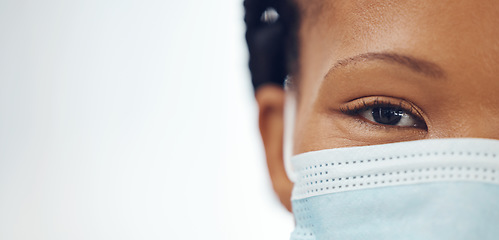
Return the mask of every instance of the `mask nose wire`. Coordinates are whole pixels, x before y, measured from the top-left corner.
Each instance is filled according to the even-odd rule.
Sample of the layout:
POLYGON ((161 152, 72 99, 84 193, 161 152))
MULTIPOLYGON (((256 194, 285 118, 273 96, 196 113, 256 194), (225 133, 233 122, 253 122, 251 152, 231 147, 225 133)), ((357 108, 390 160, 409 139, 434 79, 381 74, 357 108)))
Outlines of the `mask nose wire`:
POLYGON ((291 159, 293 155, 293 137, 295 121, 296 113, 296 95, 294 90, 291 85, 292 83, 291 78, 288 74, 284 83, 285 95, 284 118, 283 146, 283 157, 285 170, 288 177, 292 182, 296 182, 297 177, 292 164, 291 159))

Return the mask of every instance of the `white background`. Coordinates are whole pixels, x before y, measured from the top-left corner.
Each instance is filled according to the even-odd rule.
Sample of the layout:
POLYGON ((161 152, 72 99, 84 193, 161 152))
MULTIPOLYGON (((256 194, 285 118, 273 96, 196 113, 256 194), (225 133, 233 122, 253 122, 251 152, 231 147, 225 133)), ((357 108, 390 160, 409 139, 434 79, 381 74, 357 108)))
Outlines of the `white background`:
POLYGON ((288 239, 293 226, 292 216, 281 207, 272 192, 266 170, 263 152, 257 129, 257 114, 247 68, 247 51, 245 47, 242 0, 184 0, 180 1, 164 0, 75 0, 71 1, 53 0, 39 1, 0 0, 0 239, 72 239, 288 239))

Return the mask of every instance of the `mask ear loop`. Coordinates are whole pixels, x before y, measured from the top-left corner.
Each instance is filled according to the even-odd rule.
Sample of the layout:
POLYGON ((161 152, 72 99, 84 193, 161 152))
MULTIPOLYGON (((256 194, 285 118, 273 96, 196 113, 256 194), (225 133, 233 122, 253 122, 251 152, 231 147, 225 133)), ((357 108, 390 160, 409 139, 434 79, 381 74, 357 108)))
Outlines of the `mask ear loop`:
POLYGON ((293 137, 295 121, 296 113, 296 97, 295 90, 293 89, 291 77, 288 75, 284 83, 285 95, 284 118, 283 148, 283 152, 284 164, 285 170, 288 177, 292 182, 295 182, 297 177, 292 164, 291 159, 293 155, 293 137))

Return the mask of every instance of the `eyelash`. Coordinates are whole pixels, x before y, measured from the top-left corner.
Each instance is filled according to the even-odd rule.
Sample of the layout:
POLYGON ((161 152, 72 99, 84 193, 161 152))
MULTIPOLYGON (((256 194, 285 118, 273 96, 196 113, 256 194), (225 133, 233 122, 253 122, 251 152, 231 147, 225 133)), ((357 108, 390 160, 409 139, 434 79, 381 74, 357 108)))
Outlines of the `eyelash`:
MULTIPOLYGON (((339 110, 343 113, 348 115, 353 116, 359 115, 360 112, 366 110, 370 108, 383 107, 389 107, 398 108, 406 112, 415 118, 426 126, 426 124, 422 115, 414 106, 414 105, 404 100, 398 99, 397 100, 393 99, 384 99, 381 97, 366 97, 370 98, 367 102, 365 98, 361 98, 353 100, 345 105, 340 107, 339 110)), ((388 127, 396 127, 392 126, 382 125, 388 127)))

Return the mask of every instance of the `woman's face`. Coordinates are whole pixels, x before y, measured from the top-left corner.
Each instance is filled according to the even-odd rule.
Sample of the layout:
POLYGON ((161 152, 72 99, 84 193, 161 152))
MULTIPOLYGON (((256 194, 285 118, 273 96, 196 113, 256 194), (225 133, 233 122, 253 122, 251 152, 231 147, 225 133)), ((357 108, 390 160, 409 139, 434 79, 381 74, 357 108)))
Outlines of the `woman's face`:
POLYGON ((366 0, 306 0, 301 4, 302 14, 300 33, 300 70, 296 77, 298 93, 298 107, 294 138, 294 154, 316 150, 434 138, 469 137, 492 138, 499 139, 499 2, 494 0, 437 0, 382 1, 366 0))

